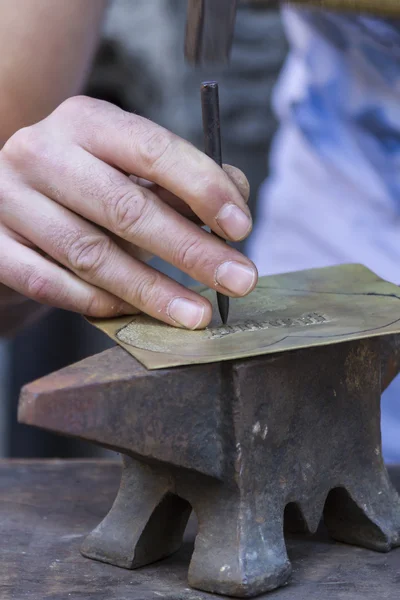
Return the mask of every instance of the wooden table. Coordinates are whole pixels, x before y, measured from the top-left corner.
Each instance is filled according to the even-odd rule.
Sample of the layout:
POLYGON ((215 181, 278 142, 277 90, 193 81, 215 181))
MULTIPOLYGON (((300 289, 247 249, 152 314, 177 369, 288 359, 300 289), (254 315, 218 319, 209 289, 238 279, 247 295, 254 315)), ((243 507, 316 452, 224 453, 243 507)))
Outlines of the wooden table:
MULTIPOLYGON (((83 539, 108 511, 118 488, 120 476, 119 464, 109 461, 2 461, 0 467, 0 600, 141 600, 208 600, 218 597, 188 588, 186 581, 187 570, 192 549, 193 522, 187 533, 186 541, 181 551, 174 556, 149 567, 134 571, 129 571, 83 558, 78 551, 83 539)), ((397 600, 400 596, 400 548, 386 555, 331 542, 322 530, 314 537, 294 536, 287 539, 288 553, 293 566, 293 575, 290 585, 264 597, 273 600, 397 600)), ((400 467, 390 470, 396 487, 400 490, 400 467)))

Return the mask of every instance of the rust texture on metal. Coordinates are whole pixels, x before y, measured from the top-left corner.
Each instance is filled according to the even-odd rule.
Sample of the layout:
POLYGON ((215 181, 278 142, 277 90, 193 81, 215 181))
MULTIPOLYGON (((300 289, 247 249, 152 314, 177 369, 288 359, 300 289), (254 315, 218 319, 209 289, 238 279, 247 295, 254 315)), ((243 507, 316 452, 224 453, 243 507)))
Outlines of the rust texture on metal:
POLYGON ((399 372, 400 358, 400 335, 390 335, 383 338, 381 357, 381 372, 382 392, 387 388, 399 372))
MULTIPOLYGON (((193 551, 196 523, 194 518, 190 519, 180 551, 168 558, 133 572, 79 556, 79 547, 87 533, 96 526, 101 515, 105 515, 112 505, 121 475, 120 461, 64 461, 2 460, 0 464, 0 522, 1 534, 0 555, 0 596, 2 600, 161 600, 222 600, 220 596, 190 589, 187 583, 187 571, 193 551)), ((396 600, 399 595, 399 566, 400 550, 386 554, 336 543, 330 539, 322 525, 315 536, 286 533, 285 539, 293 571, 290 585, 280 589, 276 595, 279 600, 396 600)), ((400 491, 400 466, 388 470, 394 484, 400 491)))
MULTIPOLYGON (((400 545, 400 499, 390 483, 381 453, 380 418, 381 370, 388 373, 387 344, 393 348, 393 338, 371 338, 230 362, 148 371, 118 347, 30 384, 22 392, 18 417, 23 422, 89 440, 124 453, 124 468, 120 489, 111 511, 85 541, 81 551, 87 557, 129 569, 159 560, 178 549, 191 508, 197 515, 199 526, 188 578, 191 586, 205 591, 239 597, 251 597, 288 583, 291 571, 283 534, 284 515, 289 530, 315 532, 321 517, 333 539, 383 552, 400 545)), ((399 369, 398 363, 390 366, 390 374, 399 369)))

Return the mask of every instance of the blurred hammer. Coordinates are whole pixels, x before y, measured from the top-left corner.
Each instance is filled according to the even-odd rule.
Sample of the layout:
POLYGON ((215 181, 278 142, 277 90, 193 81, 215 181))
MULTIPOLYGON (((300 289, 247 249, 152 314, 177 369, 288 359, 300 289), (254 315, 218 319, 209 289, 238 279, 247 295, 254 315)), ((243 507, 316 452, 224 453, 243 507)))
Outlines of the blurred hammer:
POLYGON ((188 5, 185 46, 185 56, 188 62, 193 65, 212 64, 223 64, 229 61, 233 38, 237 5, 237 0, 188 0, 188 5))
MULTIPOLYGON (((238 0, 188 0, 188 5, 185 46, 185 56, 188 62, 195 66, 205 64, 216 65, 228 63, 232 44, 238 0)), ((400 17, 400 2, 396 0, 323 0, 286 0, 288 4, 295 4, 328 10, 333 9, 356 13, 362 11, 373 14, 396 17, 400 17)), ((240 2, 262 8, 274 8, 285 0, 240 0, 240 2)))

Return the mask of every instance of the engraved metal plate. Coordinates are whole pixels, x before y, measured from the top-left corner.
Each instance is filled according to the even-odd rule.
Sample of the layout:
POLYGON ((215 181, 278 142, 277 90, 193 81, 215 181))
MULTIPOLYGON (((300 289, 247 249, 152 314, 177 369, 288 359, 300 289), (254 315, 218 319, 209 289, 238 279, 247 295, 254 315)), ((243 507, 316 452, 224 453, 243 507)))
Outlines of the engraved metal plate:
POLYGON ((400 332, 400 291, 398 287, 383 280, 361 265, 342 265, 260 278, 257 288, 244 299, 231 299, 228 325, 221 325, 216 304, 216 293, 208 289, 200 292, 213 303, 214 316, 209 328, 199 331, 189 331, 168 326, 144 315, 102 320, 90 318, 90 322, 107 334, 150 370, 182 365, 208 363, 248 357, 346 341, 400 332))

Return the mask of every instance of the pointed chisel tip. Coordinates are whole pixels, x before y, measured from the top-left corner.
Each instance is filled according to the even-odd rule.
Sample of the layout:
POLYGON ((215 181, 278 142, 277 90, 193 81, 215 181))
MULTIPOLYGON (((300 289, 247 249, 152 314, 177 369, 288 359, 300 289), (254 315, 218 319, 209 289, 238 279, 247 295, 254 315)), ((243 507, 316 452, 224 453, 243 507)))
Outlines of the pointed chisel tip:
POLYGON ((229 297, 219 293, 217 293, 217 299, 219 311, 223 324, 226 324, 228 320, 229 310, 229 297))

